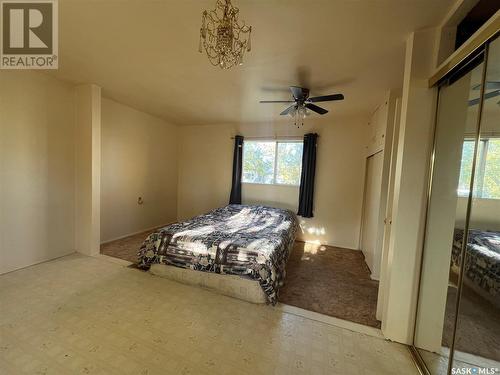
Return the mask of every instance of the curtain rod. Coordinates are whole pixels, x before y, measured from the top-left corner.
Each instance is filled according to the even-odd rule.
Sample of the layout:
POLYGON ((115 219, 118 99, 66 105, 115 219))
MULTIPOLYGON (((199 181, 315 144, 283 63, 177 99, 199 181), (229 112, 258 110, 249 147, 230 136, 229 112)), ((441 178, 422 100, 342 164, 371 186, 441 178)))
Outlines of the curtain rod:
MULTIPOLYGON (((244 139, 249 140, 261 139, 264 140, 271 140, 288 139, 292 139, 303 140, 303 136, 261 136, 259 137, 244 137, 244 139)), ((232 135, 231 139, 235 139, 234 135, 233 137, 232 135)), ((319 138, 319 134, 317 137, 319 138)))

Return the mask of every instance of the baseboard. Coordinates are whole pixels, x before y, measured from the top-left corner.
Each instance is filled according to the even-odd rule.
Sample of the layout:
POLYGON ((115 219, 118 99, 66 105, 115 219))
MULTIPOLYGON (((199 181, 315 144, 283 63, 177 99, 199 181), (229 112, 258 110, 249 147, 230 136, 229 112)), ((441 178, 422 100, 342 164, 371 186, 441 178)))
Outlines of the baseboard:
POLYGON ((147 228, 131 233, 127 234, 111 239, 100 242, 101 245, 109 243, 115 241, 132 236, 138 234, 148 231, 150 231, 167 226, 168 225, 175 223, 175 221, 173 221, 165 224, 159 225, 153 227, 147 228))
POLYGON ((43 260, 39 260, 17 268, 5 271, 0 271, 0 275, 4 275, 21 270, 41 264, 56 260, 70 255, 78 253, 75 251, 71 251, 66 254, 60 255, 59 255, 55 257, 43 260))
POLYGON ((285 313, 286 313, 317 321, 352 331, 378 338, 385 339, 380 329, 368 326, 338 318, 307 310, 297 307, 290 305, 279 303, 276 307, 285 313))

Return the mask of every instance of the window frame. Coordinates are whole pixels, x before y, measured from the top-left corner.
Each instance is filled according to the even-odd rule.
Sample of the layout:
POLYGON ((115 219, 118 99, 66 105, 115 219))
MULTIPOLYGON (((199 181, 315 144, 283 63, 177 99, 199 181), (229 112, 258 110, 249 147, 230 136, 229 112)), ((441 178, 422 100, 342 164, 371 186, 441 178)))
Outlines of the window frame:
MULTIPOLYGON (((293 187, 300 187, 300 178, 298 184, 285 184, 277 182, 278 160, 278 143, 299 143, 303 145, 303 139, 263 139, 255 140, 249 139, 251 140, 243 140, 242 165, 242 179, 241 183, 244 184, 255 185, 270 186, 293 187), (245 143, 274 143, 274 155, 273 176, 272 183, 248 182, 243 180, 243 173, 245 158, 245 143)), ((301 172, 302 170, 302 160, 301 162, 301 172)), ((303 147, 302 150, 303 153, 303 147)))

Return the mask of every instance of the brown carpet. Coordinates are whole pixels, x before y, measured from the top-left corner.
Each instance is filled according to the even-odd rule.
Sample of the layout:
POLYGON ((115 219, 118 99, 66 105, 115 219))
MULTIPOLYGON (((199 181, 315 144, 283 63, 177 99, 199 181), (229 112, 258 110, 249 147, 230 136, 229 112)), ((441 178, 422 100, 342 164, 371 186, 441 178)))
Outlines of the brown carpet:
MULTIPOLYGON (((370 279, 370 273, 362 255, 360 251, 324 246, 318 246, 301 242, 296 242, 287 266, 287 274, 284 287, 280 289, 280 302, 324 314, 362 324, 379 328, 381 323, 375 319, 378 288, 378 282, 370 279)), ((137 259, 137 253, 143 241, 151 231, 147 231, 142 233, 101 245, 101 253, 110 256, 126 260, 135 263, 137 259)))
MULTIPOLYGON (((462 352, 469 353, 493 360, 500 361, 500 312, 493 304, 486 300, 466 286, 464 286, 461 299, 459 320, 455 348, 462 352)), ((457 293, 457 288, 449 285, 446 307, 446 312, 443 333, 442 345, 449 348, 451 343, 455 312, 457 293)))
POLYGON ((296 242, 287 266, 287 274, 285 284, 280 291, 280 302, 327 315, 373 327, 380 328, 380 322, 375 318, 378 292, 378 282, 370 279, 370 273, 361 251, 296 242))
POLYGON ((125 260, 133 263, 137 263, 137 254, 141 245, 148 235, 155 230, 150 230, 121 239, 103 244, 102 244, 100 249, 102 254, 125 260))

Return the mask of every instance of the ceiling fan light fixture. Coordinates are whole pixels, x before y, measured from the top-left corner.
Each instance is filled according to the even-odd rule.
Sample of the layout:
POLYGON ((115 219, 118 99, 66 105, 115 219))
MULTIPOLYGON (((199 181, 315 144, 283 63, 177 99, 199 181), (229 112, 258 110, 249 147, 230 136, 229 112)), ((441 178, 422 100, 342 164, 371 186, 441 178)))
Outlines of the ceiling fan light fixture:
POLYGON ((304 120, 307 115, 307 109, 303 106, 301 106, 298 111, 298 115, 304 120))
POLYGON ((343 94, 335 94, 311 97, 309 97, 310 89, 294 86, 290 86, 293 100, 268 100, 260 101, 260 103, 294 103, 279 114, 282 115, 290 115, 294 120, 294 124, 299 127, 297 124, 303 125, 305 118, 314 112, 321 115, 328 113, 329 111, 312 103, 319 102, 324 102, 344 100, 343 94))
POLYGON ((223 69, 228 69, 236 65, 242 65, 245 52, 251 52, 251 35, 252 27, 246 25, 243 21, 239 22, 239 9, 235 7, 231 4, 231 0, 216 0, 215 9, 208 11, 206 10, 202 12, 202 25, 200 29, 199 52, 202 53, 204 49, 211 64, 215 66, 219 66, 223 69))

